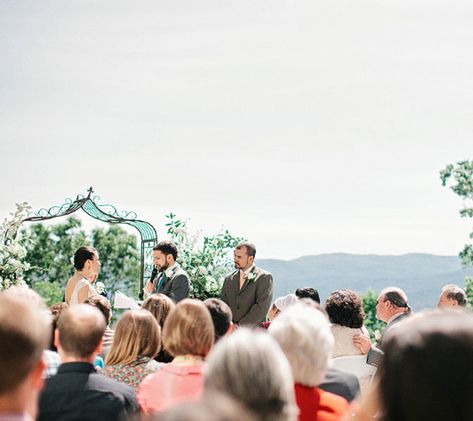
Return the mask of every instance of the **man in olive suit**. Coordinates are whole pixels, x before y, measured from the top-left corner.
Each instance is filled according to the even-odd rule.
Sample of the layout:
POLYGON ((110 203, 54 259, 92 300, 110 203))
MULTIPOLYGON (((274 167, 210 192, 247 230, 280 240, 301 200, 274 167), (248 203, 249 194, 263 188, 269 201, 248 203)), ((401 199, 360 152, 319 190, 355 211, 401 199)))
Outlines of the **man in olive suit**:
POLYGON ((273 288, 273 280, 272 275, 268 272, 255 266, 254 261, 256 250, 254 244, 247 242, 242 242, 236 248, 234 252, 234 261, 236 270, 225 277, 221 295, 222 300, 228 304, 231 309, 233 316, 233 323, 241 325, 246 325, 253 326, 265 320, 266 315, 272 302, 273 288))

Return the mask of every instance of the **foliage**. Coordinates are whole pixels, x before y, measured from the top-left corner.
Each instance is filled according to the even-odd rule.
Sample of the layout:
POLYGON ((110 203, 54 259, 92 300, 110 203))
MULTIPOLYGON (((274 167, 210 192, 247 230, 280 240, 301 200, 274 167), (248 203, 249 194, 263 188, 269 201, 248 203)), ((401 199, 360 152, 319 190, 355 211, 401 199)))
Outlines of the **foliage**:
POLYGON ((0 227, 0 290, 6 289, 12 286, 23 282, 25 273, 29 268, 29 264, 24 261, 26 250, 22 243, 21 239, 17 236, 17 232, 22 220, 24 219, 31 207, 25 202, 16 205, 16 211, 10 213, 11 219, 5 218, 0 227))
MULTIPOLYGON (((449 179, 453 179, 450 189, 464 200, 464 207, 459 212, 462 217, 473 217, 473 161, 461 161, 454 164, 449 164, 445 169, 440 172, 440 176, 443 186, 446 186, 449 179)), ((459 255, 464 266, 473 266, 473 244, 466 244, 459 255)), ((473 232, 468 235, 473 240, 473 232)))
POLYGON ((100 228, 96 228, 92 231, 91 240, 92 245, 98 250, 101 263, 99 278, 104 284, 107 290, 114 290, 119 289, 132 296, 138 296, 139 289, 140 264, 136 238, 128 233, 117 225, 108 227, 108 231, 100 228))
POLYGON ((27 238, 26 247, 27 251, 26 260, 30 266, 25 274, 27 282, 31 287, 39 292, 47 302, 61 302, 67 281, 72 275, 74 270, 71 261, 75 252, 80 246, 91 245, 97 249, 101 263, 101 268, 98 279, 105 284, 106 290, 111 291, 119 287, 124 293, 136 296, 139 288, 139 259, 136 238, 117 226, 111 226, 107 229, 101 228, 94 228, 89 236, 82 229, 80 220, 70 217, 63 223, 47 226, 40 223, 30 225, 22 231, 23 238, 27 238))
POLYGON ((214 236, 204 236, 201 242, 198 234, 192 236, 187 229, 187 222, 177 219, 175 215, 171 213, 165 217, 169 220, 166 226, 168 227, 167 232, 177 247, 179 252, 177 260, 179 264, 189 275, 191 282, 191 296, 203 300, 212 297, 219 297, 225 275, 233 269, 232 253, 234 249, 243 239, 232 235, 226 230, 222 231, 214 236))
POLYGON ((471 310, 473 310, 473 277, 466 277, 465 280, 465 285, 464 289, 466 293, 467 297, 467 307, 471 310))
POLYGON ((376 306, 378 295, 375 291, 369 290, 362 294, 363 305, 365 313, 365 321, 364 325, 368 330, 370 334, 372 341, 375 339, 375 331, 382 332, 385 327, 385 323, 376 318, 376 306))

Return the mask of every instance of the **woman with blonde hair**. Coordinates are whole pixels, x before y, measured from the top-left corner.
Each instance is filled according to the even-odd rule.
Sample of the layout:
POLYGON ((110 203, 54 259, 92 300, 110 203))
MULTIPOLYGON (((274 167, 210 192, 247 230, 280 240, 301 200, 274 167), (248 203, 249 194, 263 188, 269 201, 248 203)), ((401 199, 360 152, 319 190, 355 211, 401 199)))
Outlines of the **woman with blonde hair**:
POLYGON ((141 384, 137 395, 142 411, 146 413, 160 412, 181 402, 195 400, 202 394, 203 384, 202 370, 204 361, 214 342, 214 328, 210 314, 206 307, 201 301, 193 299, 184 299, 176 305, 167 318, 164 324, 163 335, 163 342, 166 349, 173 358, 172 362, 163 366, 161 370, 146 377, 141 384))
POLYGON ((153 360, 155 356, 159 351, 161 343, 160 327, 155 319, 148 311, 142 310, 130 310, 123 314, 116 326, 113 342, 105 361, 106 367, 100 371, 101 374, 131 386, 136 390, 143 379, 148 375, 155 372, 160 369, 160 364, 153 360))
MULTIPOLYGON (((163 294, 159 293, 150 295, 143 303, 141 307, 142 309, 147 310, 154 316, 161 328, 161 330, 163 329, 165 320, 171 311, 175 306, 175 303, 167 296, 163 294)), ((171 362, 173 358, 169 354, 163 346, 160 351, 155 358, 156 361, 166 363, 171 362)))

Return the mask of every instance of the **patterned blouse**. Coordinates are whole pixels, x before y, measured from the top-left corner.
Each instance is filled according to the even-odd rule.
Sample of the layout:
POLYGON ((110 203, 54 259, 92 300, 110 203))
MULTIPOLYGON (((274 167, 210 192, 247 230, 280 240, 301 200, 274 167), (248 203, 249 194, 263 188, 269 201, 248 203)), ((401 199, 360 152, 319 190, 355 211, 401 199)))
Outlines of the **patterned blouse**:
POLYGON ((138 387, 143 379, 148 375, 158 371, 163 365, 150 358, 142 356, 137 358, 135 361, 128 365, 117 364, 108 366, 98 371, 101 374, 133 387, 137 391, 138 387))

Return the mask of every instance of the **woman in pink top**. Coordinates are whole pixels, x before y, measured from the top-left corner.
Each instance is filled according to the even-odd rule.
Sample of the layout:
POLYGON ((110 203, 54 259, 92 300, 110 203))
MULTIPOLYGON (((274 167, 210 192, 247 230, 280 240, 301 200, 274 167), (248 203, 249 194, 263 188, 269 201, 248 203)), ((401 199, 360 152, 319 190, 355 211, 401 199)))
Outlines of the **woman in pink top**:
POLYGON ((204 359, 210 350, 214 340, 214 329, 210 313, 201 301, 190 299, 185 299, 177 304, 166 319, 163 330, 163 343, 168 352, 174 357, 173 361, 165 366, 159 371, 146 377, 141 383, 137 395, 142 411, 146 413, 160 412, 181 402, 200 399, 203 388, 202 370, 204 359))

